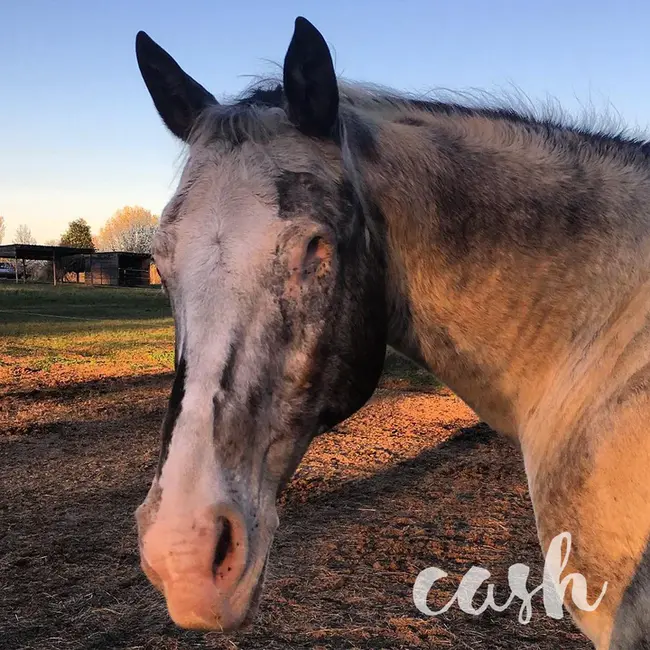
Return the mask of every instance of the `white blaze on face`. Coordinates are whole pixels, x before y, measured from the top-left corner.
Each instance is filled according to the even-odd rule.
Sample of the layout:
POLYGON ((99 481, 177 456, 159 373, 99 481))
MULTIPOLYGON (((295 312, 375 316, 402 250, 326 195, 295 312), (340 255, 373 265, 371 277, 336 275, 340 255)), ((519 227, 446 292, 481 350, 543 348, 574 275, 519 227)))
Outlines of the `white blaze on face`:
MULTIPOLYGON (((220 391, 220 380, 236 335, 250 326, 249 309, 260 289, 260 273, 270 270, 278 233, 284 224, 277 218, 274 186, 262 172, 245 164, 246 155, 240 152, 218 158, 204 152, 201 159, 190 160, 179 190, 190 175, 195 175, 191 189, 171 223, 166 223, 164 212, 161 224, 162 237, 167 237, 166 230, 173 236, 173 260, 160 259, 162 273, 169 279, 168 286, 179 325, 179 350, 186 362, 185 395, 160 478, 162 494, 159 516, 172 516, 176 513, 205 507, 227 497, 215 450, 213 401, 220 391)), ((240 368, 245 371, 249 363, 240 368)))
POLYGON ((222 480, 222 476, 214 450, 213 417, 212 395, 206 393, 203 385, 192 380, 189 372, 182 407, 175 425, 166 459, 159 478, 159 485, 161 492, 161 499, 157 517, 165 519, 175 519, 196 510, 202 510, 225 498, 227 492, 222 480))

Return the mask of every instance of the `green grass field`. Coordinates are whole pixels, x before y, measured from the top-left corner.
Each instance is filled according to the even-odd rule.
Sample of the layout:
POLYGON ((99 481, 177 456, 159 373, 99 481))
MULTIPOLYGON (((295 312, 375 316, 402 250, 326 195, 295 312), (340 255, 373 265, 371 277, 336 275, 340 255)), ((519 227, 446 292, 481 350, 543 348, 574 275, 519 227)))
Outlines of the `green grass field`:
POLYGON ((75 366, 78 373, 93 368, 101 374, 127 374, 135 370, 163 371, 173 369, 173 323, 167 298, 159 289, 151 288, 144 289, 76 286, 16 285, 7 283, 0 286, 0 381, 8 372, 14 376, 18 374, 68 370, 68 375, 75 366))
MULTIPOLYGON (((119 288, 66 285, 57 286, 0 284, 0 383, 8 382, 14 385, 27 379, 40 379, 40 383, 76 380, 106 375, 124 376, 139 372, 164 372, 173 370, 173 351, 174 333, 170 307, 166 296, 157 288, 119 288)), ((439 385, 434 377, 399 355, 389 352, 386 360, 383 383, 398 388, 430 388, 439 385)))

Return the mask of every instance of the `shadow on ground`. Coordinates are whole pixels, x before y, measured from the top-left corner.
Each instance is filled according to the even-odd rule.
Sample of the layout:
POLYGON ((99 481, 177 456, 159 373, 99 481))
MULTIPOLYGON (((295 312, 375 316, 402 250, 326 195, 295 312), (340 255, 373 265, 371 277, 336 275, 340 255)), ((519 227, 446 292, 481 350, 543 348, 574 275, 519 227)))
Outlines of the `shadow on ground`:
POLYGON ((518 607, 473 618, 454 608, 438 619, 425 619, 413 606, 410 591, 419 570, 435 564, 450 573, 431 605, 440 607, 454 591, 459 579, 474 563, 489 567, 498 591, 507 584, 507 567, 515 561, 532 565, 534 585, 539 584, 542 561, 518 451, 475 419, 465 406, 448 393, 426 394, 384 390, 361 413, 314 443, 281 502, 281 519, 263 603, 255 628, 232 638, 179 631, 169 621, 161 599, 139 571, 133 511, 145 496, 157 459, 158 431, 171 378, 166 375, 70 386, 60 390, 14 395, 22 410, 22 422, 10 422, 5 411, 0 446, 0 475, 4 476, 0 502, 4 533, 0 538, 0 637, 4 649, 142 649, 229 648, 252 649, 307 648, 411 648, 415 647, 577 649, 590 647, 567 619, 558 622, 543 616, 541 598, 534 601, 536 613, 528 627, 517 623, 518 607))

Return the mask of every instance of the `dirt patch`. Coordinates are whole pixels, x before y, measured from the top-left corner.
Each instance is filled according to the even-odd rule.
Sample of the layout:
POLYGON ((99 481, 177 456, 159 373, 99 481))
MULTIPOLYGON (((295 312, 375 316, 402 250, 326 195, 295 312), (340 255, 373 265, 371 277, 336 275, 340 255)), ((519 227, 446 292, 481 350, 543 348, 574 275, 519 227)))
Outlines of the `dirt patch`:
POLYGON ((466 615, 455 606, 437 619, 421 616, 412 603, 411 588, 420 569, 435 565, 450 573, 428 603, 436 610, 450 598, 463 574, 474 564, 490 569, 499 603, 508 599, 507 570, 514 561, 532 566, 531 587, 540 584, 542 562, 519 451, 476 420, 474 414, 450 392, 427 380, 405 386, 388 376, 370 404, 334 432, 315 441, 281 501, 281 520, 259 619, 251 630, 233 637, 179 631, 169 620, 161 597, 148 585, 139 568, 133 511, 146 494, 158 454, 158 430, 172 377, 166 373, 134 378, 108 378, 6 391, 0 401, 0 514, 0 636, 2 648, 174 650, 194 648, 252 649, 315 648, 591 648, 566 616, 561 622, 545 617, 541 594, 533 599, 534 614, 530 625, 518 624, 519 602, 501 614, 489 610, 479 617, 466 615))

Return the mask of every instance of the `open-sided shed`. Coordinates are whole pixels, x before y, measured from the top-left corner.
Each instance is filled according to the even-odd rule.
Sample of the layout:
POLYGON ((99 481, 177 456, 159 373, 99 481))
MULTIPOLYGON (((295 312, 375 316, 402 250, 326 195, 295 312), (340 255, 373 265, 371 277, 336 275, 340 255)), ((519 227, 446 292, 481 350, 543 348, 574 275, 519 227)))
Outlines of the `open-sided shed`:
POLYGON ((62 263, 63 258, 76 255, 92 254, 94 249, 63 246, 49 246, 26 244, 11 244, 0 246, 0 258, 13 258, 15 263, 15 281, 19 282, 18 260, 22 260, 23 268, 23 281, 25 281, 25 260, 51 261, 53 270, 53 282, 56 286, 57 280, 57 269, 62 263))

